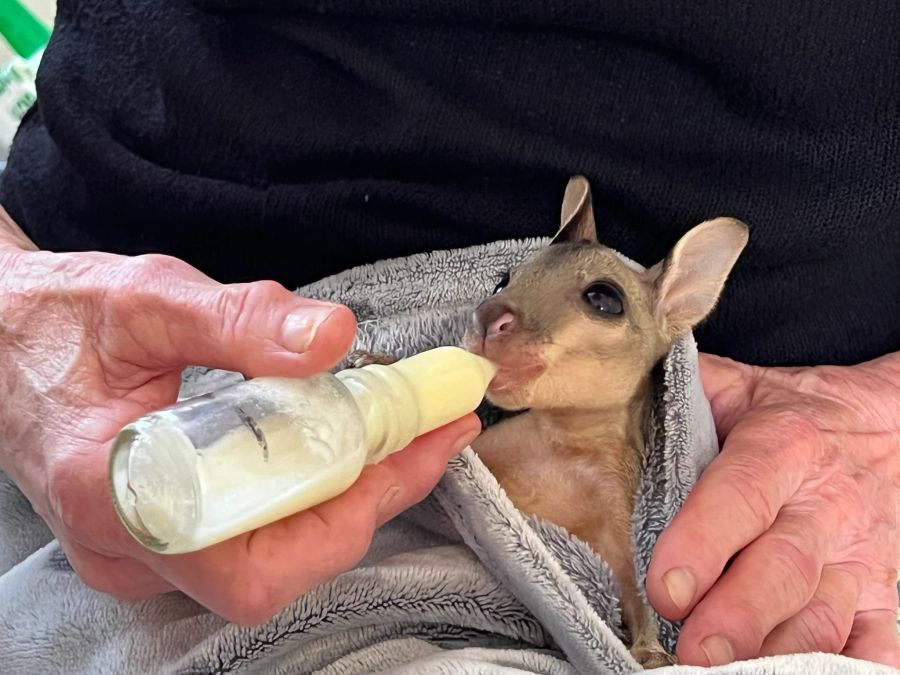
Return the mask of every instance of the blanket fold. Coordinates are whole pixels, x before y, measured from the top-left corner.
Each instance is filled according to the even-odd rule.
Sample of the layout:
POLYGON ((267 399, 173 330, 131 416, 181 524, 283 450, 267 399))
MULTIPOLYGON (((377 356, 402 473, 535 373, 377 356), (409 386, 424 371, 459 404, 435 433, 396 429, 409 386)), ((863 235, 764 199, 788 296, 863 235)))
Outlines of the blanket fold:
MULTIPOLYGON (((309 592, 263 626, 243 628, 225 622, 177 592, 137 604, 123 604, 85 587, 71 570, 57 543, 8 479, 0 474, 0 660, 4 673, 320 673, 328 675, 383 673, 541 673, 549 675, 632 673, 640 670, 623 643, 615 584, 608 567, 587 546, 553 524, 526 517, 511 504, 495 480, 470 449, 453 460, 439 485, 426 500, 379 529, 364 560, 354 569, 309 592)), ((492 288, 501 272, 519 262, 543 241, 506 241, 464 250, 434 252, 354 269, 298 290, 303 295, 340 301, 351 307, 359 318, 358 347, 399 356, 459 341, 473 304, 492 288)), ((657 384, 644 475, 634 517, 637 574, 643 580, 654 543, 718 448, 711 415, 700 385, 695 342, 687 336, 666 357, 657 384)), ((798 675, 808 672, 876 675, 892 669, 835 656, 805 655, 764 659, 717 668, 663 668, 659 673, 712 673, 722 675, 798 675)), ((182 396, 209 391, 241 376, 194 367, 185 373, 182 396)), ((659 621, 665 646, 673 648, 679 626, 659 621)))

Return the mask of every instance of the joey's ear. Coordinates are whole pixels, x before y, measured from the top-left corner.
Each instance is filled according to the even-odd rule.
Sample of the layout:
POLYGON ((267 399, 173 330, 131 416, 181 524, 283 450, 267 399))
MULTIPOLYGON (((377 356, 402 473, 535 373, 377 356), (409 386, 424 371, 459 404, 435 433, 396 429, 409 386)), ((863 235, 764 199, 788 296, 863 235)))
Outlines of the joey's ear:
POLYGON ((586 178, 582 176, 575 176, 569 179, 566 189, 561 210, 560 228, 550 243, 585 241, 594 243, 598 242, 592 204, 590 185, 586 178))
POLYGON ((657 321, 673 339, 689 331, 712 311, 720 295, 729 274, 748 240, 748 227, 740 221, 729 218, 717 218, 697 225, 684 235, 665 259, 647 272, 654 281, 655 291, 655 314, 657 321))

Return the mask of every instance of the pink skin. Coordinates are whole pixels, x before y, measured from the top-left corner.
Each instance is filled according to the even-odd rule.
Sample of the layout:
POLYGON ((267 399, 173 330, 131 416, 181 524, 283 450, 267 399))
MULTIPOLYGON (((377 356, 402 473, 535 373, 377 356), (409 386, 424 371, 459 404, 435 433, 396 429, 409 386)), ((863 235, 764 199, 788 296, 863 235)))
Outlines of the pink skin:
POLYGON ((708 665, 769 655, 816 651, 831 652, 900 667, 900 652, 895 621, 898 602, 896 585, 900 551, 900 353, 851 367, 759 368, 704 354, 701 360, 702 381, 711 403, 723 447, 655 548, 647 579, 648 597, 663 617, 685 620, 677 651, 681 664, 708 665), (737 553, 734 563, 724 572, 725 563, 737 553))
POLYGON ((176 399, 182 367, 195 364, 239 371, 250 377, 264 375, 305 376, 334 365, 350 346, 355 330, 354 316, 342 306, 301 299, 274 282, 228 285, 219 284, 178 259, 161 256, 126 257, 99 253, 58 254, 38 251, 0 208, 0 430, 0 467, 14 480, 54 532, 76 572, 90 586, 124 600, 139 600, 177 588, 228 620, 247 625, 262 623, 309 589, 354 566, 366 552, 375 528, 425 497, 440 478, 449 459, 477 436, 481 426, 474 414, 419 439, 378 465, 367 467, 351 489, 327 503, 195 553, 172 556, 155 555, 138 545, 117 520, 109 493, 106 467, 111 441, 123 425, 176 399))

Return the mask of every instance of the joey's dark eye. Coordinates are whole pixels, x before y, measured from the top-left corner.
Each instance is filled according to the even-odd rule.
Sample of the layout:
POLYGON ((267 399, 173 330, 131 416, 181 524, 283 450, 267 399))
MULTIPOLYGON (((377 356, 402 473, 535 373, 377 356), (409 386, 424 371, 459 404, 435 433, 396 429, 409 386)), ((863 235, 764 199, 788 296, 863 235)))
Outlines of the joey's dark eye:
POLYGON ((493 290, 493 294, 496 294, 502 291, 509 284, 510 280, 510 276, 509 272, 505 272, 493 290))
POLYGON ((619 315, 623 313, 624 305, 621 292, 614 286, 605 282, 597 282, 590 285, 583 293, 583 298, 594 311, 601 313, 612 315, 619 315))

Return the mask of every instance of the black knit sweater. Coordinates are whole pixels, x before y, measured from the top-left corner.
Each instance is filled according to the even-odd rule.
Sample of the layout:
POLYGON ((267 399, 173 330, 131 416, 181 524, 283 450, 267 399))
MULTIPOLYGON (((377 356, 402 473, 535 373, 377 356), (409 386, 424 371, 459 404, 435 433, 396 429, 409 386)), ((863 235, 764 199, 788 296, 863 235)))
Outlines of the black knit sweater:
POLYGON ((181 257, 222 281, 274 278, 291 287, 356 264, 416 252, 554 232, 565 181, 574 172, 588 175, 594 190, 600 239, 646 265, 660 259, 687 228, 713 215, 734 215, 751 225, 751 240, 714 315, 696 332, 702 349, 759 364, 852 363, 900 349, 900 4, 889 0, 759 2, 582 0, 318 0, 149 0, 115 3, 100 0, 59 0, 57 25, 38 78, 39 105, 24 121, 3 179, 0 201, 40 246, 54 250, 161 251, 181 257))

